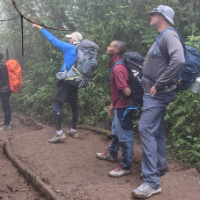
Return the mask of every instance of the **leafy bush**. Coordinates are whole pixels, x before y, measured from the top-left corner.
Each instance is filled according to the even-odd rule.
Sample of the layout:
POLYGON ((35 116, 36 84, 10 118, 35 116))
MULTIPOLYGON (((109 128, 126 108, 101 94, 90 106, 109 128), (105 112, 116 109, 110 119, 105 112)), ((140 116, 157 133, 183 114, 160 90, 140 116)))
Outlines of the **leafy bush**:
MULTIPOLYGON (((179 91, 176 96, 175 101, 170 104, 168 108, 168 113, 166 117, 168 127, 168 131, 170 132, 169 148, 173 155, 179 159, 185 162, 193 163, 194 164, 198 162, 200 157, 200 126, 199 122, 200 110, 200 93, 196 94, 192 93, 189 88, 187 91, 179 91)), ((195 47, 200 49, 200 36, 195 36, 193 31, 193 35, 188 37, 187 44, 195 47)))
POLYGON ((189 91, 178 92, 175 101, 169 105, 168 110, 166 117, 168 131, 170 134, 169 146, 173 154, 179 159, 185 162, 195 163, 199 161, 200 155, 200 126, 199 122, 200 108, 200 94, 195 94, 188 90, 189 91))

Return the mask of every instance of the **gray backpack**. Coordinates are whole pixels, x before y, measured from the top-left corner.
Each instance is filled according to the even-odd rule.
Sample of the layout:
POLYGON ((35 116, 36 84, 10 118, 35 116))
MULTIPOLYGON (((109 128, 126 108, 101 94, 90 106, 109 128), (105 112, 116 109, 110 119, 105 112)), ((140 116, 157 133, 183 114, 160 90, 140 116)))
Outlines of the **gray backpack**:
POLYGON ((66 77, 64 80, 68 83, 79 88, 84 88, 89 86, 90 85, 90 81, 94 74, 95 69, 97 69, 97 56, 98 50, 99 48, 97 44, 89 40, 84 40, 80 42, 77 47, 77 60, 74 66, 67 72, 66 73, 66 77))

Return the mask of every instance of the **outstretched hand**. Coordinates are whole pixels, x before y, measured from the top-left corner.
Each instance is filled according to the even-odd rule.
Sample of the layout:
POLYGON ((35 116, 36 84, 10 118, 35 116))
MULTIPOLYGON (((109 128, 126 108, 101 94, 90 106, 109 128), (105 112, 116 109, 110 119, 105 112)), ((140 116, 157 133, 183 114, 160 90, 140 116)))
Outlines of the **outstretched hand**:
POLYGON ((42 27, 40 25, 34 24, 33 23, 32 27, 35 28, 41 29, 42 27))

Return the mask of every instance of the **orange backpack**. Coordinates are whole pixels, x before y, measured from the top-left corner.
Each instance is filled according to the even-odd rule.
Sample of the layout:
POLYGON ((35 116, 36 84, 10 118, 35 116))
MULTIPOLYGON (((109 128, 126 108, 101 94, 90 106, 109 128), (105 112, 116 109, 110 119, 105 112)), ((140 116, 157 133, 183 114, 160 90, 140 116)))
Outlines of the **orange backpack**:
POLYGON ((19 92, 22 86, 22 76, 21 67, 17 61, 15 60, 9 60, 6 62, 8 74, 10 87, 11 92, 15 93, 19 92))

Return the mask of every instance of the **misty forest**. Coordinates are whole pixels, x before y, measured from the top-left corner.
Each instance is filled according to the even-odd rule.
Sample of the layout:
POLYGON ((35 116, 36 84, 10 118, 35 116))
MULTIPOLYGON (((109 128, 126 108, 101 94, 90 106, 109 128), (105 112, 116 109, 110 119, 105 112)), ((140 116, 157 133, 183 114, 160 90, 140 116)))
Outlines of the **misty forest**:
MULTIPOLYGON (((123 40, 127 45, 128 51, 134 51, 138 52, 145 58, 149 48, 158 35, 155 29, 151 28, 149 24, 149 11, 161 4, 167 5, 171 7, 175 10, 175 28, 178 29, 187 44, 200 50, 200 1, 194 0, 95 0, 15 0, 16 5, 22 15, 20 17, 11 0, 0 0, 0 51, 6 56, 6 48, 10 59, 16 59, 22 67, 23 75, 23 85, 20 92, 11 96, 11 104, 13 112, 21 113, 35 118, 47 123, 53 123, 53 117, 52 110, 53 98, 55 94, 57 81, 54 75, 59 71, 63 61, 63 54, 50 44, 38 30, 32 28, 32 21, 47 27, 46 29, 62 41, 67 41, 65 35, 77 31, 81 33, 85 39, 91 40, 98 44, 99 48, 98 57, 98 67, 92 80, 89 87, 79 90, 79 118, 78 123, 109 129, 111 124, 111 117, 106 113, 110 104, 110 85, 109 60, 105 53, 108 45, 114 40, 123 40)), ((200 169, 200 126, 199 122, 200 114, 200 93, 195 94, 189 90, 178 91, 175 100, 167 107, 166 116, 166 123, 168 142, 168 150, 173 157, 186 163, 194 165, 200 169)), ((64 121, 67 125, 71 120, 71 111, 69 105, 65 104, 63 108, 64 121)), ((140 115, 140 111, 134 117, 134 133, 137 134, 137 123, 140 115)))

